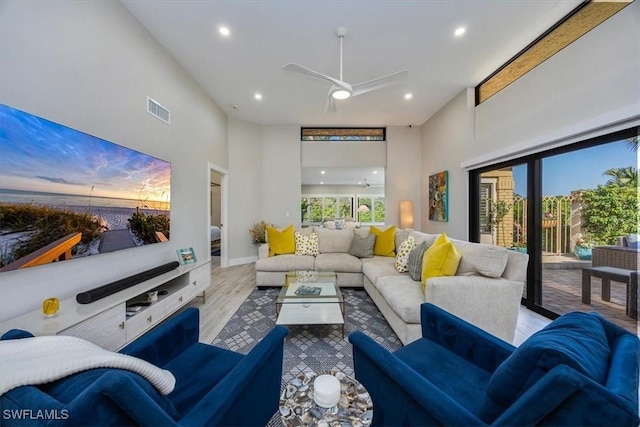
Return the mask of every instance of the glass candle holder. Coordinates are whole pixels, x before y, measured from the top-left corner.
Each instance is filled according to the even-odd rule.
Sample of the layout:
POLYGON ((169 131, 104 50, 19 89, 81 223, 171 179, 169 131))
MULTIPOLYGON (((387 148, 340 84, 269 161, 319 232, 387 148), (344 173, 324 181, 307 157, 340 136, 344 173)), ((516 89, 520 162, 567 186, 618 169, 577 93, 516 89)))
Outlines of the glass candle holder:
POLYGON ((59 299, 54 297, 50 298, 48 298, 43 301, 42 306, 42 311, 46 318, 47 317, 54 317, 58 311, 59 309, 59 299))

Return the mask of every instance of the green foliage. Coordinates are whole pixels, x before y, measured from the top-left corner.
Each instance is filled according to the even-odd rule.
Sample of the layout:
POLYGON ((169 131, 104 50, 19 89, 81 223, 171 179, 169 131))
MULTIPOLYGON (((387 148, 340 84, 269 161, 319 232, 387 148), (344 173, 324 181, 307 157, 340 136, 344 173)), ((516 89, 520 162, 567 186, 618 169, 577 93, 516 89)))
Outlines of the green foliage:
POLYGON ((585 190, 582 194, 582 227, 590 236, 593 241, 602 244, 615 244, 618 236, 630 233, 637 233, 639 220, 638 187, 614 185, 600 185, 595 189, 585 190))
POLYGON ((628 167, 618 168, 612 168, 605 171, 603 175, 611 177, 606 184, 611 185, 630 187, 634 188, 638 186, 638 174, 636 168, 629 166, 628 167))
POLYGON ((163 214, 147 214, 137 209, 128 219, 129 227, 136 236, 146 244, 157 242, 156 231, 162 232, 169 239, 169 229, 170 221, 168 217, 163 214))
POLYGON ((0 257, 0 266, 4 266, 51 243, 72 233, 82 232, 81 243, 88 245, 95 239, 100 237, 102 233, 99 219, 87 213, 79 213, 64 209, 47 206, 16 204, 0 205, 0 228, 4 234, 9 233, 29 232, 29 237, 14 246, 10 257, 6 249, 0 257))
POLYGON ((301 198, 301 208, 300 206, 301 212, 301 223, 305 221, 305 217, 307 217, 308 213, 308 206, 309 206, 307 198, 301 198))

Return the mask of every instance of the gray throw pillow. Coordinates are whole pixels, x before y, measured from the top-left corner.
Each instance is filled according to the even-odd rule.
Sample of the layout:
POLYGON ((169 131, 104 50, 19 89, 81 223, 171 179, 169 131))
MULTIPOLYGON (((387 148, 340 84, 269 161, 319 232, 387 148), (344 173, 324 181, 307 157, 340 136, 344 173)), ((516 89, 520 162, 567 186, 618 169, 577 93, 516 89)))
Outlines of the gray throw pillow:
POLYGON ((426 251, 429 247, 428 242, 424 242, 414 248, 410 253, 408 259, 408 264, 407 266, 409 274, 412 279, 416 281, 420 281, 422 272, 422 262, 423 256, 426 251))
POLYGON ((357 234, 354 234, 353 238, 349 252, 350 255, 355 256, 359 258, 369 258, 373 257, 373 250, 375 242, 376 234, 371 234, 364 238, 357 234))

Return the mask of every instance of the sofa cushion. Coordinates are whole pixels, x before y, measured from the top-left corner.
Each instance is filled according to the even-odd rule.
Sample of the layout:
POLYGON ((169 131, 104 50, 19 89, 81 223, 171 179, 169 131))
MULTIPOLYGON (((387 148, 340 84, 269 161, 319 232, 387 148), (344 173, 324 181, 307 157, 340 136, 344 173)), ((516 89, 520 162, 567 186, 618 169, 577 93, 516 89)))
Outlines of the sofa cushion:
POLYGON ((418 245, 424 242, 427 242, 427 246, 431 246, 434 242, 438 235, 429 234, 413 230, 410 233, 414 238, 416 240, 416 244, 418 245))
POLYGON ((420 283, 412 280, 407 274, 401 275, 379 277, 374 286, 385 300, 392 310, 406 323, 420 324, 420 306, 424 301, 424 295, 420 283))
POLYGON ((443 276, 453 276, 455 275, 462 256, 457 250, 452 242, 448 240, 447 236, 443 233, 425 253, 423 257, 421 280, 423 289, 426 287, 426 282, 429 278, 443 276))
MULTIPOLYGON (((398 229, 400 228, 396 229, 395 243, 395 247, 396 253, 398 252, 401 244, 411 235, 413 230, 409 229, 398 229)), ((414 239, 415 241, 415 236, 414 239)))
POLYGON ((403 274, 397 271, 395 267, 395 258, 376 256, 373 258, 362 259, 362 270, 364 275, 368 278, 371 283, 375 284, 378 278, 386 276, 399 276, 403 274))
POLYGON ((373 257, 373 250, 375 242, 376 235, 372 234, 364 238, 358 235, 359 234, 354 234, 351 246, 349 250, 349 254, 359 258, 369 258, 373 257))
POLYGON ((376 235, 376 239, 374 247, 374 255, 393 257, 395 257, 395 240, 396 228, 395 226, 391 226, 384 230, 381 230, 374 226, 370 226, 370 233, 376 235))
POLYGON ((346 253, 320 253, 315 259, 315 269, 319 271, 332 271, 339 272, 362 273, 362 263, 360 259, 346 253))
POLYGON ((420 281, 422 273, 422 264, 423 256, 427 249, 428 249, 429 245, 426 241, 424 241, 417 245, 410 253, 408 259, 408 271, 411 278, 416 281, 420 281))
POLYGON ((294 234, 295 246, 295 255, 310 255, 314 256, 319 254, 319 238, 316 232, 306 235, 296 230, 294 234))
POLYGON ((269 257, 282 254, 291 254, 295 253, 295 247, 294 228, 293 224, 284 229, 280 230, 268 225, 266 227, 267 240, 269 244, 269 257))
POLYGON ((338 230, 320 229, 316 229, 319 236, 319 245, 320 253, 348 253, 352 242, 354 231, 351 229, 338 230))
POLYGON ((456 275, 462 275, 479 274, 484 276, 497 278, 502 276, 506 267, 508 258, 507 249, 498 246, 468 242, 454 240, 453 243, 462 256, 456 275))
POLYGON ((411 251, 415 248, 416 244, 414 236, 409 235, 406 240, 401 243, 397 251, 395 266, 398 272, 404 272, 408 271, 408 258, 411 251))
POLYGON ((597 383, 602 384, 606 381, 611 351, 604 328, 596 313, 573 312, 560 317, 532 336, 513 352, 495 371, 488 384, 486 404, 483 409, 483 419, 492 420, 553 368, 561 364, 569 366, 588 377, 597 383))
POLYGON ((262 258, 256 261, 255 267, 256 271, 275 272, 285 272, 295 270, 313 270, 314 268, 315 256, 303 255, 285 254, 266 258, 262 258))

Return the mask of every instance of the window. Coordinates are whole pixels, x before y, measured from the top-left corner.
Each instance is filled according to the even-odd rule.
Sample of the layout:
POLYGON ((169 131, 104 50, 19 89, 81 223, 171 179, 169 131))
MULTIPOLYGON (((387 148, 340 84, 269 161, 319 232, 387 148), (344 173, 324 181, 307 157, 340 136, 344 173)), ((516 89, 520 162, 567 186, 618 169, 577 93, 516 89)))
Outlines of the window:
POLYGON ((354 197, 341 195, 302 195, 301 200, 301 221, 303 225, 320 224, 328 218, 355 218, 353 210, 353 204, 354 197))
POLYGON ((303 128, 301 130, 301 141, 382 141, 386 141, 386 128, 303 128))
POLYGON ((592 284, 593 297, 590 304, 582 303, 582 268, 591 266, 592 247, 603 245, 616 245, 620 237, 638 232, 639 214, 637 207, 639 201, 637 169, 638 129, 633 128, 499 164, 470 171, 470 235, 473 240, 502 246, 512 251, 528 253, 529 261, 523 303, 530 309, 551 318, 573 311, 597 312, 619 325, 635 333, 637 329, 637 321, 626 314, 627 294, 626 284, 611 282, 610 297, 602 298, 600 287, 592 284))
POLYGON ((301 221, 303 225, 319 225, 329 218, 352 218, 361 223, 366 224, 383 224, 385 221, 385 198, 381 195, 329 195, 303 194, 301 197, 301 221))

